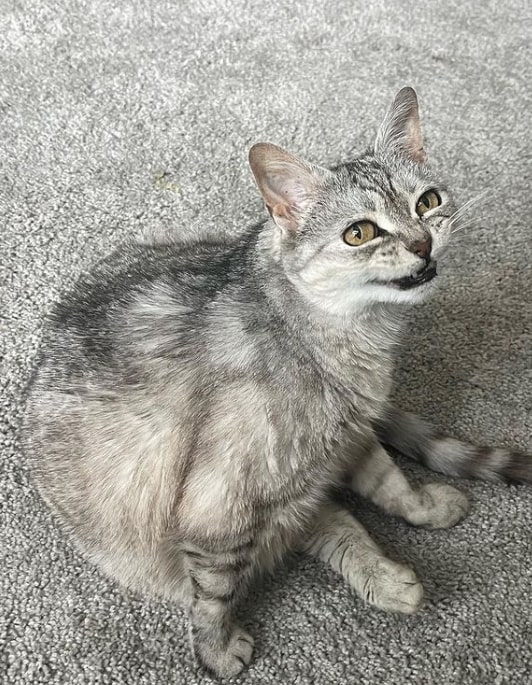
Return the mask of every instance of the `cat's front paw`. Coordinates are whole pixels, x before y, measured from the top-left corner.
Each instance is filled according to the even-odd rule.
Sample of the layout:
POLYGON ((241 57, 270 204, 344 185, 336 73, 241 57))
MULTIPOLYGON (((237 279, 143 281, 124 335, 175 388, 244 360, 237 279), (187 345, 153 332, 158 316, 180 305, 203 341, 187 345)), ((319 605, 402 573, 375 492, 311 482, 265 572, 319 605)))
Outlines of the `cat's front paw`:
POLYGON ((252 656, 254 643, 253 639, 248 633, 238 626, 233 626, 231 635, 226 645, 214 645, 210 644, 206 641, 194 640, 194 650, 198 659, 206 669, 219 678, 230 678, 236 676, 250 663, 252 656))
POLYGON ((415 524, 429 527, 430 528, 448 528, 453 526, 459 522, 467 514, 469 507, 469 503, 467 497, 460 491, 451 486, 441 483, 432 483, 421 486, 418 492, 422 505, 415 524))
POLYGON ((378 560, 372 568, 368 570, 368 574, 363 586, 363 598, 373 605, 383 610, 410 614, 414 613, 421 607, 423 600, 423 587, 412 569, 383 557, 378 560))

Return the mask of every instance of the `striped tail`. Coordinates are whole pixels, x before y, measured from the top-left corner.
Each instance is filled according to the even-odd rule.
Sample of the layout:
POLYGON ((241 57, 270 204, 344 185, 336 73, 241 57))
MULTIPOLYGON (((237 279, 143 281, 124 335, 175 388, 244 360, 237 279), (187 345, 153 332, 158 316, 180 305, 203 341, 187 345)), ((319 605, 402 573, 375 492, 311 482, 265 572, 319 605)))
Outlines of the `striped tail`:
POLYGON ((481 447, 468 444, 453 438, 441 435, 427 422, 414 415, 390 407, 386 415, 375 427, 379 440, 385 445, 393 448, 406 456, 422 463, 432 470, 451 476, 466 477, 498 482, 532 484, 532 456, 501 448, 481 447))

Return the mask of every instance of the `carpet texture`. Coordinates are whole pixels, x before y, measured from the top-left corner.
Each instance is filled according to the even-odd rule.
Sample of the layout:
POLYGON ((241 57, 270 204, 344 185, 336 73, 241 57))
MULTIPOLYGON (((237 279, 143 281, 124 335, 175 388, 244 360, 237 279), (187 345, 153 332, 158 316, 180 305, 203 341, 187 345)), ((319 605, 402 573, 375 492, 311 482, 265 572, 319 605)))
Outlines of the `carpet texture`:
MULTIPOLYGON (((128 595, 83 560, 63 536, 33 490, 18 438, 26 382, 36 358, 43 318, 60 291, 122 239, 146 231, 236 231, 264 214, 245 159, 251 143, 267 139, 326 166, 348 158, 368 145, 394 93, 405 84, 418 89, 429 155, 462 202, 488 189, 474 213, 479 225, 458 234, 442 272, 441 288, 431 302, 415 310, 397 377, 397 400, 459 438, 531 450, 532 326, 530 147, 532 4, 523 0, 442 0, 408 4, 399 0, 202 0, 198 1, 4 0, 0 15, 0 247, 1 319, 0 682, 11 685, 34 684, 193 685, 212 681, 197 672, 188 649, 186 616, 172 605, 128 595)), ((412 564, 425 583, 427 602, 420 614, 410 617, 389 615, 363 605, 338 576, 315 560, 294 559, 254 587, 240 617, 256 639, 255 661, 238 682, 257 684, 523 684, 532 682, 532 488, 460 482, 472 499, 472 512, 464 523, 449 531, 418 531, 355 499, 352 508, 392 557, 412 564)), ((405 465, 413 481, 438 479, 419 468, 405 465)))

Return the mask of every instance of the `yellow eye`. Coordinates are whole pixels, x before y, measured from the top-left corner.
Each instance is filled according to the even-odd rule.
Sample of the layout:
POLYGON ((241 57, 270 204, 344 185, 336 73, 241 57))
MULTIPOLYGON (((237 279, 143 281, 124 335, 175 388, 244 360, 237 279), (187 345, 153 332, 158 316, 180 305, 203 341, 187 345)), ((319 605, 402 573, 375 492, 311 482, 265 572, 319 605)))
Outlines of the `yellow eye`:
POLYGON ((433 190, 429 190, 422 195, 419 199, 416 205, 416 212, 418 216, 422 216, 429 211, 435 208, 441 204, 441 199, 439 195, 433 190))
POLYGON ((351 246, 359 246, 377 237, 378 233, 378 229, 376 225, 369 221, 361 221, 353 224, 343 233, 343 238, 346 243, 351 246))

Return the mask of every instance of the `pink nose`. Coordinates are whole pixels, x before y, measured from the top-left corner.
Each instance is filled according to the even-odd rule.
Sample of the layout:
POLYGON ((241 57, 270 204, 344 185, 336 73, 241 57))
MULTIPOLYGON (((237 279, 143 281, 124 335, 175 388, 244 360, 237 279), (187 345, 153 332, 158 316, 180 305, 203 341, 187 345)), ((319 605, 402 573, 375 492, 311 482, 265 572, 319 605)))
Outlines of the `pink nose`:
POLYGON ((426 260, 428 260, 430 255, 432 245, 431 238, 429 238, 423 241, 417 241, 411 245, 411 250, 413 253, 426 260))

